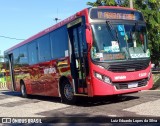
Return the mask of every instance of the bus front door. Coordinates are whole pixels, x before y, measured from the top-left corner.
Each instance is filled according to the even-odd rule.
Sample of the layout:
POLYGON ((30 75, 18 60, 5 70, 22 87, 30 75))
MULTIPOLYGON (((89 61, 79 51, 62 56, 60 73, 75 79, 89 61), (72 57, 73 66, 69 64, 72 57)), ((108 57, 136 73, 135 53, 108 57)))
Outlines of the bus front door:
POLYGON ((76 94, 86 94, 86 93, 85 89, 87 88, 86 81, 86 69, 85 71, 86 67, 85 62, 87 57, 84 56, 85 52, 84 50, 88 50, 86 48, 86 43, 84 42, 87 42, 83 40, 86 40, 82 37, 84 37, 82 30, 83 32, 83 26, 80 24, 77 25, 70 28, 68 28, 68 32, 69 36, 70 46, 69 50, 70 54, 71 67, 71 71, 72 77, 74 81, 75 91, 76 94))

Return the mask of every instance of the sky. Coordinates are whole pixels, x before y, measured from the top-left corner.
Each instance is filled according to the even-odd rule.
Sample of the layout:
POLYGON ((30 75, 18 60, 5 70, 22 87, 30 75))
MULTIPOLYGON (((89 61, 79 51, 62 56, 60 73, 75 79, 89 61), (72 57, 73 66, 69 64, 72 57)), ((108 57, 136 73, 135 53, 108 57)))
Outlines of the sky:
POLYGON ((86 8, 90 7, 89 6, 85 4, 89 1, 90 2, 95 2, 95 0, 0 0, 0 51, 0 55, 3 55, 3 52, 9 48, 19 43, 24 40, 17 40, 20 39, 26 39, 47 28, 55 24, 57 23, 54 19, 58 17, 58 18, 62 20, 68 17, 85 8, 86 8), (9 38, 4 38, 1 36, 10 37, 10 40, 9 38), (12 38, 17 38, 15 39, 11 39, 12 38))

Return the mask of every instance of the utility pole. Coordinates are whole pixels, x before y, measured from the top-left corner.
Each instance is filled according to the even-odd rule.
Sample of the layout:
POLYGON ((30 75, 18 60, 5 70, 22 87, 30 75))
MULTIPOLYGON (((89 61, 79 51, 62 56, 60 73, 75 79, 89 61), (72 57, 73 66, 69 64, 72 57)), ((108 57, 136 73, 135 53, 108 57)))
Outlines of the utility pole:
POLYGON ((133 0, 130 0, 130 8, 133 8, 133 0))

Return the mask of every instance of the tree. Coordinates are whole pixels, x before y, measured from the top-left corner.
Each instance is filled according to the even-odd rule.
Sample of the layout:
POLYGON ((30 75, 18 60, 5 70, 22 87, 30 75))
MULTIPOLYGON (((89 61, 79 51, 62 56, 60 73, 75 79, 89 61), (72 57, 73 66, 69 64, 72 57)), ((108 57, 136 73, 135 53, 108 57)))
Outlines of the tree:
POLYGON ((159 11, 160 7, 160 3, 159 0, 142 0, 142 2, 138 1, 139 0, 134 0, 134 5, 136 9, 140 10, 143 14, 146 21, 148 33, 148 37, 149 47, 151 51, 151 56, 152 62, 156 63, 156 65, 158 61, 159 63, 160 57, 160 9, 159 11))
POLYGON ((0 62, 2 62, 4 60, 4 56, 2 55, 0 55, 0 62))
MULTIPOLYGON (((148 36, 149 48, 151 52, 151 56, 152 62, 156 62, 160 60, 160 4, 159 0, 133 0, 134 8, 142 12, 146 21, 147 28, 148 32, 148 36)), ((87 5, 94 6, 103 6, 101 5, 113 6, 117 5, 117 0, 96 0, 96 2, 88 2, 87 5)), ((128 7, 129 7, 129 0, 121 0, 121 6, 128 7)))
POLYGON ((3 68, 3 65, 0 61, 0 73, 2 68, 3 68))
POLYGON ((112 6, 116 5, 116 4, 114 0, 98 0, 95 2, 87 2, 87 5, 94 6, 101 6, 105 5, 112 6))
POLYGON ((3 68, 4 70, 4 63, 2 62, 0 62, 0 74, 2 70, 3 68))

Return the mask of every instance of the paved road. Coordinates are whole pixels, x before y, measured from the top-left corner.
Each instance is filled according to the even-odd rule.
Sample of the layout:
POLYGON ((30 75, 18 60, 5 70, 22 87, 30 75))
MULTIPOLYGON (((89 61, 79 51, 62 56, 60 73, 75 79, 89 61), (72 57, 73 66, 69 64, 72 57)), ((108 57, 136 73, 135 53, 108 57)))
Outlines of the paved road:
POLYGON ((75 105, 68 105, 61 103, 60 98, 45 97, 35 96, 31 96, 28 98, 21 98, 21 97, 20 93, 16 92, 4 91, 0 91, 0 117, 97 117, 101 116, 114 117, 160 117, 160 90, 154 90, 152 91, 145 91, 133 94, 125 95, 117 98, 113 97, 94 98, 80 98, 80 102, 75 105))

